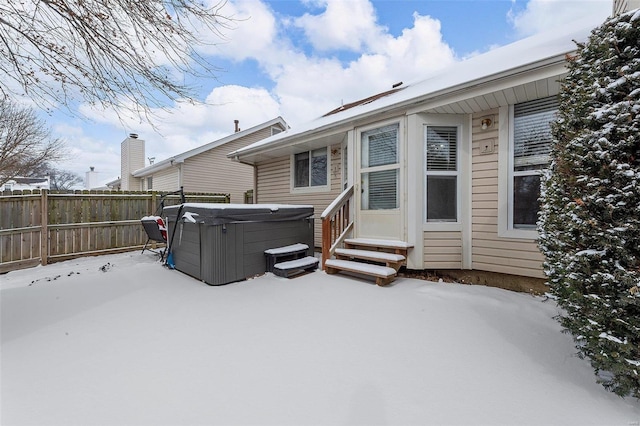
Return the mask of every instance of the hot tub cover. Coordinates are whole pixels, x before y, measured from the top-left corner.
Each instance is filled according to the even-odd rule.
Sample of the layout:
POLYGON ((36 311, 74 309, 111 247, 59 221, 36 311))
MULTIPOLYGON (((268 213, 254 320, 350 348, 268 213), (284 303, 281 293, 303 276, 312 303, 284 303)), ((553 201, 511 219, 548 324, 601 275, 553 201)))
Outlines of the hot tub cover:
MULTIPOLYGON (((262 204, 234 204, 212 203, 184 203, 179 217, 186 222, 195 223, 203 223, 209 225, 218 225, 226 223, 244 222, 287 221, 305 219, 313 216, 314 212, 314 207, 310 205, 262 204)), ((167 206, 163 210, 163 214, 173 221, 175 221, 180 205, 167 206)))

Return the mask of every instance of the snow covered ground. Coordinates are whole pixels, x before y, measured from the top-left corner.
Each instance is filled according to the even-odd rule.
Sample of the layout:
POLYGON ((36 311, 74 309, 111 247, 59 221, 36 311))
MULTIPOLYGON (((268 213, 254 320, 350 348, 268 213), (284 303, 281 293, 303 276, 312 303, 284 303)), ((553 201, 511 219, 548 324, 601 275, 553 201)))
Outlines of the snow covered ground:
POLYGON ((133 253, 75 260, 1 275, 1 425, 193 425, 286 424, 519 425, 640 425, 640 402, 618 398, 598 385, 587 361, 576 358, 572 342, 553 318, 558 309, 552 301, 488 287, 438 283, 401 278, 391 287, 381 288, 364 281, 317 272, 290 280, 269 275, 220 287, 210 287, 179 272, 165 269, 150 255, 133 253))

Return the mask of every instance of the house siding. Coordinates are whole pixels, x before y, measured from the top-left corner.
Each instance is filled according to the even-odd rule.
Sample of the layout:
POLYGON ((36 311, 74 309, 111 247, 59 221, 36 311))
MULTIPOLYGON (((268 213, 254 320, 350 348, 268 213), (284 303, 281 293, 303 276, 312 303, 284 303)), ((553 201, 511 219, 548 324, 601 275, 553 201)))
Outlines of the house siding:
POLYGON ((253 133, 234 141, 225 144, 193 157, 186 159, 183 165, 183 184, 186 190, 194 192, 221 193, 231 193, 231 203, 244 203, 244 192, 254 189, 254 172, 252 166, 236 162, 226 157, 227 154, 241 148, 270 136, 271 127, 253 133))
POLYGON ((462 232, 458 231, 449 232, 435 231, 424 232, 424 269, 462 269, 462 232))
POLYGON ((330 149, 331 153, 330 168, 330 191, 323 192, 291 193, 291 172, 290 157, 280 158, 262 163, 257 165, 257 203, 293 204, 314 205, 315 228, 314 239, 316 248, 321 246, 321 224, 320 217, 325 208, 342 192, 341 166, 342 166, 340 145, 333 145, 330 149))
POLYGON ((178 190, 180 187, 180 181, 179 177, 180 171, 178 167, 173 167, 168 169, 162 170, 154 174, 152 183, 154 191, 163 191, 172 192, 178 190))
POLYGON ((473 115, 472 146, 472 255, 473 269, 540 278, 544 277, 542 266, 543 257, 539 250, 535 241, 531 240, 498 237, 498 145, 509 143, 505 140, 499 140, 498 133, 498 110, 496 109, 473 115), (482 131, 480 125, 481 117, 492 116, 495 121, 492 129, 482 131), (487 143, 495 143, 493 152, 488 154, 481 154, 479 149, 487 143))

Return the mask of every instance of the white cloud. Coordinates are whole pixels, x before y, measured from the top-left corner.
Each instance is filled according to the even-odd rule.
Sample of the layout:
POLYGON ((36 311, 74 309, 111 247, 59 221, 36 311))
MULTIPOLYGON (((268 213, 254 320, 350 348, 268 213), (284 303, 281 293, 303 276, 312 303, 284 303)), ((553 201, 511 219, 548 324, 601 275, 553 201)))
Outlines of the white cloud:
POLYGON ((120 153, 119 144, 125 137, 121 137, 114 145, 108 137, 106 139, 93 137, 86 134, 82 126, 79 124, 58 123, 52 129, 52 133, 65 141, 68 154, 66 160, 56 164, 56 168, 71 171, 75 173, 84 179, 89 167, 93 166, 98 174, 98 183, 103 184, 114 179, 120 175, 120 153))
POLYGON ((612 13, 612 0, 530 0, 527 4, 525 9, 520 11, 516 11, 512 8, 509 12, 507 18, 519 36, 528 36, 537 33, 554 29, 566 23, 586 18, 590 16, 601 17, 603 21, 612 13))
POLYGON ((318 15, 314 15, 307 13, 293 21, 294 25, 303 29, 310 42, 318 50, 334 50, 343 49, 357 51, 373 44, 371 40, 377 38, 387 30, 376 24, 377 19, 375 10, 369 0, 353 0, 349 1, 339 0, 324 0, 316 3, 325 8, 324 12, 318 15))
MULTIPOLYGON (((228 33, 229 41, 205 52, 216 57, 237 61, 254 60, 273 85, 270 89, 229 85, 215 88, 206 96, 204 104, 177 103, 167 110, 156 111, 156 129, 137 118, 119 118, 115 111, 104 111, 85 106, 80 111, 95 121, 119 129, 109 141, 95 140, 96 145, 109 145, 115 156, 119 156, 119 144, 129 132, 138 133, 146 142, 147 156, 155 156, 157 161, 233 133, 233 120, 238 119, 243 130, 280 115, 292 126, 315 118, 340 105, 390 89, 392 84, 400 81, 409 82, 425 78, 431 73, 455 61, 455 54, 442 38, 439 21, 428 16, 413 14, 413 24, 394 37, 385 27, 378 24, 374 8, 368 1, 318 0, 310 3, 315 15, 308 11, 302 18, 278 17, 268 6, 257 0, 228 1, 222 11, 225 16, 236 17, 235 29, 228 33), (285 30, 293 28, 299 36, 301 27, 309 38, 300 43, 289 39, 285 30), (349 51, 350 61, 327 55, 325 49, 349 51), (319 50, 302 49, 311 46, 319 50)), ((84 170, 90 165, 102 168, 91 144, 86 144, 87 152, 82 160, 84 170)), ((107 156, 105 160, 113 170, 111 178, 119 175, 119 163, 107 156)), ((88 140, 80 136, 77 141, 88 140)))
POLYGON ((211 45, 199 47, 199 51, 205 54, 224 57, 237 61, 258 57, 274 49, 278 31, 276 19, 269 7, 260 1, 250 0, 227 1, 220 13, 232 20, 228 29, 220 29, 227 40, 223 41, 212 35, 211 45))
POLYGON ((379 35, 378 42, 371 46, 371 51, 346 64, 342 64, 338 59, 304 55, 300 53, 286 63, 280 64, 277 73, 272 73, 272 77, 276 84, 274 91, 280 100, 285 118, 294 124, 314 118, 340 105, 342 101, 347 103, 391 88, 392 84, 400 81, 407 82, 423 79, 429 74, 450 64, 455 60, 454 52, 442 39, 439 21, 415 13, 413 26, 404 30, 400 36, 394 37, 388 33, 379 35))
POLYGON ((146 156, 154 156, 158 161, 210 142, 223 138, 233 133, 235 129, 234 120, 239 120, 241 129, 247 129, 281 115, 278 102, 264 89, 229 85, 213 89, 203 103, 196 104, 185 102, 178 103, 168 110, 155 110, 155 128, 149 123, 126 117, 122 118, 113 110, 101 110, 85 105, 80 107, 81 112, 88 118, 97 123, 125 129, 123 133, 111 135, 112 140, 93 140, 82 132, 80 128, 59 126, 55 134, 66 139, 74 157, 82 160, 76 166, 74 171, 78 172, 92 165, 100 169, 108 169, 114 177, 120 174, 119 150, 121 141, 131 132, 137 133, 141 139, 145 139, 146 156), (109 146, 113 154, 117 156, 116 162, 109 152, 103 159, 100 147, 109 146))

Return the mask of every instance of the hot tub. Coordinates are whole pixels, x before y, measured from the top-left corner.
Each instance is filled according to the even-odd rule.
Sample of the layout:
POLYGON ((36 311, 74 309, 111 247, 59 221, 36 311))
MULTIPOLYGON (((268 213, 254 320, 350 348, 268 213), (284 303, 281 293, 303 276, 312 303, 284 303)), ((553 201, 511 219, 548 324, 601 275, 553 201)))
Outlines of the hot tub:
POLYGON ((181 205, 171 206, 163 208, 163 216, 167 218, 169 242, 176 269, 210 285, 221 285, 249 278, 266 272, 265 250, 298 243, 308 244, 309 250, 308 255, 313 255, 314 239, 313 206, 302 205, 254 204, 222 204, 186 203, 181 205))

